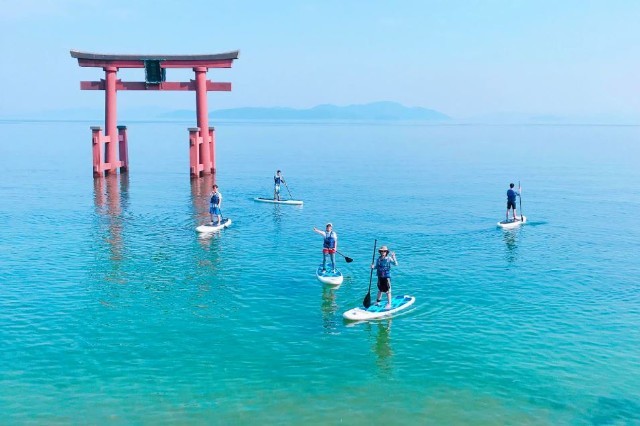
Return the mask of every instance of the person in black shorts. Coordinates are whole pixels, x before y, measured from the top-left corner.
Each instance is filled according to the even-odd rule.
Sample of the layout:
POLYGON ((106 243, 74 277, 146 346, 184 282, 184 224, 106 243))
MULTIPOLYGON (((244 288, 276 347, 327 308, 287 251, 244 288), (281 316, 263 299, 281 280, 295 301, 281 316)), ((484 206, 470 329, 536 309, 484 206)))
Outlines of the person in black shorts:
POLYGON ((381 301, 381 297, 383 293, 387 294, 388 303, 386 304, 385 309, 391 309, 391 278, 390 273, 392 264, 397 267, 398 263, 394 252, 389 252, 388 248, 384 245, 379 248, 380 257, 370 267, 377 270, 378 282, 377 281, 378 291, 376 303, 378 305, 381 301))
POLYGON ((513 220, 517 222, 516 201, 516 197, 521 195, 518 192, 514 190, 514 183, 510 183, 509 188, 507 192, 507 198, 508 198, 507 202, 506 221, 509 221, 509 213, 510 209, 513 209, 513 220))

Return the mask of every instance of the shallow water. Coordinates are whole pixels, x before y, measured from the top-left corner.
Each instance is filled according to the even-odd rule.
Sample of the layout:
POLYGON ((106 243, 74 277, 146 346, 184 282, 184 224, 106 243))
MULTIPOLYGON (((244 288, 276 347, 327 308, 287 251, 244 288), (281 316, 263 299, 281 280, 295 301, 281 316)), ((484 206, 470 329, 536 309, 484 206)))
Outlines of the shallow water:
POLYGON ((504 126, 438 126, 368 123, 220 123, 217 127, 217 162, 223 215, 234 220, 231 227, 209 237, 198 237, 193 228, 207 220, 209 179, 189 180, 187 123, 129 123, 130 175, 92 179, 89 123, 0 122, 0 405, 7 423, 129 422, 270 423, 368 423, 401 422, 444 424, 640 424, 640 290, 639 153, 640 127, 504 126), (360 304, 367 291, 374 238, 397 253, 399 266, 393 270, 393 291, 417 296, 409 313, 390 320, 353 325, 343 322, 341 313, 360 304), (323 241, 311 230, 330 221, 338 233, 340 250, 355 261, 337 260, 346 280, 337 290, 322 286, 315 278, 323 241), (523 185, 522 207, 530 223, 508 232, 495 225, 504 218, 505 194, 509 181, 523 185), (255 203, 253 197, 271 195, 273 171, 280 167, 294 196, 306 202, 302 207, 255 203))

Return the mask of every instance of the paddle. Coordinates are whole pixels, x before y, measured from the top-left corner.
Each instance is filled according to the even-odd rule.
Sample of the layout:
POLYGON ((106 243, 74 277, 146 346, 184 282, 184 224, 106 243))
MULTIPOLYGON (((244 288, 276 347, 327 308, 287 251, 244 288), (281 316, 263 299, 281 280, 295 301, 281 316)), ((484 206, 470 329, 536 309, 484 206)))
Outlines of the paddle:
POLYGON ((347 256, 346 256, 340 252, 336 250, 336 254, 337 253, 344 257, 346 262, 349 263, 353 262, 353 259, 347 256))
POLYGON ((519 202, 521 214, 521 221, 523 221, 523 217, 522 204, 521 187, 520 180, 519 183, 519 188, 518 192, 520 196, 519 197, 519 202))
MULTIPOLYGON (((370 272, 370 280, 369 285, 368 292, 363 301, 363 305, 367 310, 371 305, 371 299, 370 292, 372 280, 373 268, 372 268, 370 272)), ((374 242, 374 246, 372 260, 372 265, 375 260, 375 256, 377 243, 377 238, 374 242)))
POLYGON ((293 199, 293 197, 284 178, 282 180, 285 185, 290 196, 290 199, 293 199))

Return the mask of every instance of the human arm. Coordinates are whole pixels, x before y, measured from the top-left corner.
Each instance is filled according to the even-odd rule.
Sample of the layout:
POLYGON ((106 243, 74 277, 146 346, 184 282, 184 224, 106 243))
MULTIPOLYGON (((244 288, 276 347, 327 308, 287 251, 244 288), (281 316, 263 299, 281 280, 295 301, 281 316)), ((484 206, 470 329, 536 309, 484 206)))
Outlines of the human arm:
POLYGON ((391 262, 396 266, 398 265, 397 258, 396 260, 395 252, 391 252, 389 253, 391 262))
POLYGON ((315 227, 314 226, 313 231, 323 236, 324 238, 325 234, 325 233, 317 228, 315 227))

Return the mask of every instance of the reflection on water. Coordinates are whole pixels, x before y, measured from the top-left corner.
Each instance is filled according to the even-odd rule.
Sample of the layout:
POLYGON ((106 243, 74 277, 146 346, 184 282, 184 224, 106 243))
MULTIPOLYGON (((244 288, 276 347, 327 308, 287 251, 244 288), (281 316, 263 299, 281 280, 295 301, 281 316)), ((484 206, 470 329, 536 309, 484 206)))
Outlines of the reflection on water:
MULTIPOLYGON (((214 181, 213 175, 206 175, 191 180, 191 195, 193 210, 194 226, 198 226, 210 222, 211 218, 209 211, 210 195, 214 181)), ((221 235, 221 231, 209 233, 198 233, 198 241, 202 248, 208 251, 218 253, 218 246, 217 241, 221 235)), ((210 264, 215 265, 218 259, 216 255, 216 259, 210 264)), ((205 263, 211 262, 210 260, 206 260, 205 263)))
POLYGON ((275 230, 279 232, 281 229, 281 227, 283 215, 280 204, 274 204, 273 207, 273 219, 275 227, 275 230))
POLYGON ((331 334, 338 334, 338 321, 336 318, 336 313, 338 306, 336 302, 336 287, 323 286, 322 299, 321 306, 323 327, 326 333, 331 334))
POLYGON ((375 339, 373 343, 373 353, 377 356, 376 363, 380 372, 386 375, 390 374, 392 371, 392 367, 391 360, 393 353, 391 346, 390 333, 392 320, 390 318, 386 320, 373 322, 369 322, 368 325, 370 329, 370 333, 375 332, 375 339))
MULTIPOLYGON (((213 175, 205 175, 199 178, 191 179, 191 190, 192 202, 194 210, 194 216, 198 225, 210 222, 209 205, 209 196, 212 190, 212 186, 214 181, 213 175)), ((222 189, 220 192, 224 195, 222 189)))
POLYGON ((505 256, 507 262, 512 263, 516 261, 518 256, 518 252, 517 239, 516 240, 518 229, 511 230, 503 230, 503 239, 505 243, 506 247, 505 256))
MULTIPOLYGON (((96 216, 98 222, 94 229, 96 246, 101 246, 106 242, 109 260, 97 258, 98 264, 96 265, 100 275, 105 274, 104 279, 107 283, 125 284, 127 280, 123 264, 126 259, 123 234, 124 221, 123 217, 127 211, 129 204, 129 178, 127 173, 122 174, 113 174, 99 178, 93 180, 94 201, 96 216), (108 263, 108 267, 104 267, 104 263, 108 263)), ((104 306, 110 305, 106 300, 99 300, 104 306)), ((111 295, 104 298, 111 300, 111 295)))
POLYGON ((105 218, 108 225, 108 237, 105 238, 110 247, 111 259, 116 263, 122 260, 123 256, 123 242, 122 238, 123 218, 123 211, 126 211, 129 204, 129 178, 127 173, 122 174, 111 174, 94 180, 94 200, 97 214, 105 218))
MULTIPOLYGON (((197 238, 198 242, 202 248, 206 251, 215 253, 215 262, 219 259, 220 240, 222 237, 222 231, 218 231, 210 233, 197 233, 197 238)), ((203 262, 208 263, 208 260, 203 262)))

